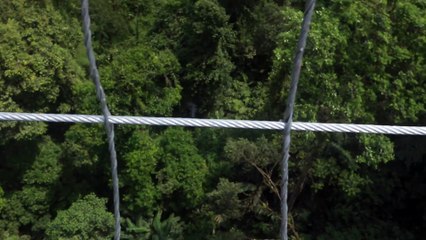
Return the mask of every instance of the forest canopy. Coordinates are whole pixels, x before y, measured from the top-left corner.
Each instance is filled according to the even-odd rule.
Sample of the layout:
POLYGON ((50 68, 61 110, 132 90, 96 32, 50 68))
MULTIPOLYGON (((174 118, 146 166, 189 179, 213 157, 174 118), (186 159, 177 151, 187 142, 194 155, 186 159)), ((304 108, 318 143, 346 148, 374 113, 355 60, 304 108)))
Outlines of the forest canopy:
MULTIPOLYGON (((280 120, 284 111, 289 87, 292 64, 304 9, 303 0, 90 0, 94 46, 102 83, 112 115, 162 116, 262 120, 280 120)), ((123 239, 230 239, 277 239, 279 234, 280 212, 280 163, 282 152, 282 133, 278 131, 244 130, 116 125, 116 131, 123 239)), ((331 0, 318 1, 306 48, 295 106, 294 121, 410 125, 426 125, 426 2, 422 0, 362 0, 356 1, 331 0)), ((422 239, 426 234, 426 137, 335 133, 292 132, 289 190, 289 235, 293 240, 328 239, 422 239)), ((106 134, 101 124, 0 122, 0 239, 111 239, 113 235, 112 188, 106 134)), ((74 0, 0 1, 0 112, 100 114, 94 86, 89 77, 80 16, 80 1, 74 0)))

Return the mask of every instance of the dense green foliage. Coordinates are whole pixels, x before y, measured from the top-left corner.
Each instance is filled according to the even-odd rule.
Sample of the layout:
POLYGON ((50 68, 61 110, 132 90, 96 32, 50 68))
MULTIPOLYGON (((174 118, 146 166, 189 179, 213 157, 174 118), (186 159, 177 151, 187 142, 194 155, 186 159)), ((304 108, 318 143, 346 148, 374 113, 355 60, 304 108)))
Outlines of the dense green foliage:
MULTIPOLYGON (((93 36, 101 78, 112 114, 243 119, 280 120, 285 107, 294 52, 303 15, 303 0, 90 0, 93 36)), ((119 166, 123 239, 269 239, 278 237, 280 202, 279 189, 282 136, 280 132, 264 131, 128 126, 115 126, 119 166)), ((421 0, 388 1, 370 0, 350 1, 331 0, 318 2, 308 40, 295 108, 295 121, 334 122, 422 125, 426 124, 426 2, 421 0)), ((426 234, 426 138, 422 137, 300 132, 293 132, 292 137, 289 192, 290 239, 422 239, 426 234)), ((0 122, 0 239, 111 239, 113 224, 109 156, 103 126, 95 125, 0 122)), ((79 1, 44 0, 36 1, 15 0, 0 2, 0 111, 96 114, 100 112, 93 85, 89 79, 81 29, 79 1)))

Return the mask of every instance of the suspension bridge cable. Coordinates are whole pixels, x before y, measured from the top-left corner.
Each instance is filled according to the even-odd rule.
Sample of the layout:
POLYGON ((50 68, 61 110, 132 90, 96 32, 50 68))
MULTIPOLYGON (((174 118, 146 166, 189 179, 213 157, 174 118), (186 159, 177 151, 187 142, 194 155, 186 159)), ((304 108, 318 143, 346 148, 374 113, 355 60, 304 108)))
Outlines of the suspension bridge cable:
POLYGON ((88 0, 82 0, 81 5, 82 16, 83 20, 84 42, 86 49, 87 54, 89 61, 90 75, 95 85, 97 97, 100 103, 101 108, 103 115, 103 119, 107 134, 109 151, 110 152, 111 168, 113 187, 113 199, 115 224, 114 227, 114 240, 119 240, 121 232, 120 220, 119 199, 119 188, 118 184, 117 163, 117 159, 114 140, 114 124, 109 121, 110 113, 107 105, 106 98, 104 91, 100 82, 99 73, 97 69, 96 61, 94 53, 92 46, 90 25, 89 6, 88 0))
POLYGON ((283 132, 283 157, 281 167, 282 178, 281 187, 281 217, 280 236, 281 240, 288 240, 288 233, 287 229, 288 223, 288 208, 287 204, 288 190, 288 165, 290 144, 291 140, 290 133, 292 126, 292 122, 295 98, 296 97, 297 87, 300 75, 303 55, 307 37, 309 32, 309 28, 316 0, 307 0, 302 25, 302 27, 297 46, 291 77, 291 85, 287 102, 287 106, 283 118, 286 123, 283 132))
MULTIPOLYGON (((175 118, 173 117, 152 117, 130 116, 109 116, 108 121, 114 124, 141 125, 162 126, 202 127, 223 128, 257 129, 270 130, 284 130, 285 123, 281 121, 258 121, 242 120, 220 119, 175 118)), ((387 134, 392 135, 426 135, 426 126, 407 126, 385 125, 359 124, 331 123, 292 122, 291 130, 298 131, 330 132, 351 133, 387 134)), ((100 115, 59 114, 32 113, 0 112, 0 121, 34 121, 64 123, 104 123, 104 117, 100 115)))

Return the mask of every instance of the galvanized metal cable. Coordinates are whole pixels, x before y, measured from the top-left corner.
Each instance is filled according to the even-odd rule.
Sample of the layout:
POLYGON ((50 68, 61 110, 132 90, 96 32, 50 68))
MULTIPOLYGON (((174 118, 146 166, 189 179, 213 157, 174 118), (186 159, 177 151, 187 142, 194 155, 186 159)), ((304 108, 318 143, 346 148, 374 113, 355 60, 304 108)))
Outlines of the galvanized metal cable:
POLYGON ((282 240, 288 240, 288 232, 287 228, 288 224, 288 208, 287 204, 288 190, 288 177, 289 179, 288 166, 289 152, 291 139, 290 134, 292 126, 292 122, 295 99, 297 91, 297 87, 300 75, 304 50, 306 45, 306 41, 309 31, 310 24, 315 6, 315 0, 307 0, 302 24, 302 28, 297 46, 297 49, 294 60, 294 64, 291 75, 291 85, 287 102, 287 106, 283 118, 286 123, 283 132, 283 157, 281 167, 282 178, 281 187, 281 215, 280 238, 282 240))
MULTIPOLYGON (((163 117, 122 116, 109 116, 108 121, 113 124, 141 125, 162 126, 202 127, 223 128, 257 129, 270 130, 277 130, 281 131, 285 128, 285 123, 281 121, 254 121, 244 120, 212 119, 183 118, 163 117)), ((292 122, 291 130, 296 131, 330 132, 351 133, 385 134, 394 135, 421 135, 426 136, 426 126, 408 126, 386 125, 358 124, 330 123, 294 122, 292 122)), ((0 121, 15 121, 30 122, 34 121, 64 123, 104 123, 104 117, 100 115, 59 114, 32 113, 0 112, 0 121)))
POLYGON ((89 61, 90 75, 95 85, 97 97, 100 102, 101 107, 103 115, 103 119, 107 134, 109 151, 110 152, 111 168, 113 188, 113 193, 114 217, 115 221, 114 230, 114 239, 119 240, 121 232, 120 220, 119 201, 119 188, 118 183, 117 164, 117 160, 114 139, 114 127, 113 123, 109 121, 110 113, 107 105, 106 98, 104 91, 100 82, 99 75, 97 68, 95 56, 92 47, 90 24, 89 7, 88 0, 82 0, 82 16, 83 20, 84 42, 86 49, 87 54, 89 61))

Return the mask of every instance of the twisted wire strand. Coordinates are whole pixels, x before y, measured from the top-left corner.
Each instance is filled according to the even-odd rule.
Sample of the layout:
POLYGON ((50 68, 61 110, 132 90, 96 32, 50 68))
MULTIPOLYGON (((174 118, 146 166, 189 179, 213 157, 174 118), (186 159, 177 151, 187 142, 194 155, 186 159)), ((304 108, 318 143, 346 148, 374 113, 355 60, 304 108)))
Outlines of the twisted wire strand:
MULTIPOLYGON (((284 130, 285 123, 281 121, 254 121, 244 120, 212 119, 183 118, 163 117, 120 116, 109 116, 107 120, 113 124, 141 125, 162 126, 202 127, 223 128, 259 129, 268 130, 284 130)), ((329 123, 293 122, 290 130, 299 131, 328 132, 353 133, 383 134, 396 135, 426 135, 426 126, 407 126, 385 125, 359 124, 329 123)), ((95 124, 104 122, 104 117, 100 115, 63 114, 31 113, 0 112, 0 121, 18 121, 22 122, 31 121, 51 122, 62 123, 90 123, 95 124)))
POLYGON ((304 50, 305 48, 310 25, 316 1, 314 0, 307 0, 301 31, 294 60, 294 63, 291 75, 291 85, 287 102, 287 106, 283 118, 286 122, 283 132, 283 157, 281 167, 282 178, 281 185, 281 215, 280 238, 282 240, 288 240, 288 231, 287 227, 288 223, 288 208, 287 204, 288 190, 288 177, 289 179, 288 166, 289 154, 291 139, 290 133, 292 128, 294 104, 297 91, 297 87, 300 75, 304 50))
POLYGON ((120 220, 119 201, 119 190, 118 183, 117 164, 117 160, 114 139, 114 127, 113 123, 109 121, 110 113, 107 105, 106 98, 104 91, 100 82, 99 75, 97 68, 96 61, 94 53, 92 46, 90 25, 89 6, 88 0, 82 0, 81 4, 82 8, 83 27, 84 35, 84 42, 86 49, 87 54, 89 61, 90 75, 95 85, 97 97, 100 103, 101 108, 103 115, 103 119, 107 134, 109 151, 110 152, 111 168, 113 187, 114 216, 115 220, 114 231, 114 239, 119 240, 121 232, 120 220))

